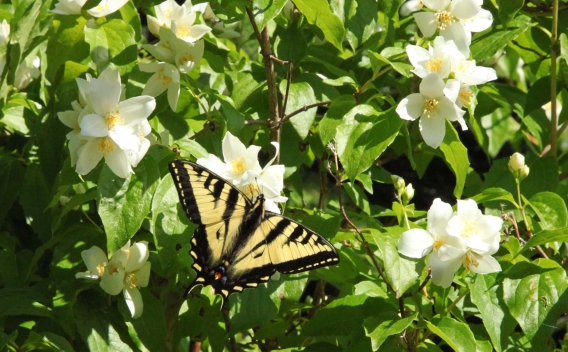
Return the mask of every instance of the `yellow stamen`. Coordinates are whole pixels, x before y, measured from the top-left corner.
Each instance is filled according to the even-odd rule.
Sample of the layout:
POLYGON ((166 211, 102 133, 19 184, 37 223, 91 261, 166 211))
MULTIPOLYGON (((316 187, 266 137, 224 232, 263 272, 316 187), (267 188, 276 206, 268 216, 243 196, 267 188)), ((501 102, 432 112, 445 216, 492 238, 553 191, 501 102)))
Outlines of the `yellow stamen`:
POLYGON ((116 125, 124 125, 125 123, 124 119, 120 117, 119 111, 118 110, 114 110, 106 113, 105 118, 109 130, 113 129, 116 125))
POLYGON ((169 50, 173 51, 173 44, 168 40, 161 40, 158 44, 169 50))
POLYGON ((193 55, 189 53, 185 53, 184 55, 179 58, 179 62, 181 65, 185 65, 188 62, 195 62, 194 57, 193 55))
POLYGON ((473 60, 469 60, 461 59, 458 63, 457 71, 462 73, 466 73, 466 72, 474 67, 475 67, 475 63, 473 60))
POLYGON ((99 150, 102 151, 104 156, 108 156, 114 149, 114 144, 110 138, 108 137, 102 137, 100 141, 98 147, 99 150))
POLYGON ((423 111, 423 115, 424 115, 428 118, 434 116, 438 113, 439 109, 439 102, 435 99, 430 99, 425 102, 423 111))
POLYGON ((441 238, 435 238, 433 245, 433 250, 437 252, 445 243, 445 240, 441 238))
POLYGON ((441 73, 443 60, 442 58, 434 58, 426 62, 425 66, 430 72, 434 72, 441 73))
POLYGON ((467 238, 478 235, 479 231, 478 230, 477 225, 475 222, 471 222, 467 221, 462 224, 461 229, 461 235, 463 238, 467 238))
POLYGON ((438 23, 438 29, 443 30, 450 26, 455 22, 454 18, 452 14, 446 11, 442 11, 437 13, 436 14, 436 20, 438 23))
POLYGON ((470 270, 471 266, 478 267, 479 265, 479 263, 472 253, 469 251, 464 255, 463 260, 464 267, 468 270, 470 270))
POLYGON ((185 25, 179 27, 177 32, 176 35, 179 38, 184 38, 189 36, 191 32, 189 26, 185 25))
POLYGON ((467 89, 461 89, 459 93, 458 98, 463 105, 468 106, 470 105, 471 99, 473 96, 473 94, 471 90, 467 89))
POLYGON ((172 11, 170 9, 166 9, 168 10, 163 11, 165 18, 167 19, 169 18, 172 11))
POLYGON ((137 279, 136 274, 132 273, 129 273, 125 275, 124 282, 127 287, 131 289, 136 287, 137 279))
POLYGON ((160 71, 158 74, 158 79, 163 82, 161 83, 165 86, 169 85, 172 81, 172 78, 166 75, 165 75, 163 71, 160 71))
POLYGON ((97 275, 102 276, 104 274, 106 265, 108 264, 106 263, 102 263, 104 264, 100 264, 96 266, 97 275))
POLYGON ((244 191, 245 195, 251 199, 252 199, 258 194, 260 194, 260 191, 258 187, 252 184, 248 184, 250 185, 247 185, 244 191))
POLYGON ((232 172, 235 174, 239 175, 245 172, 246 170, 246 165, 243 157, 240 157, 235 160, 230 161, 230 162, 233 166, 232 172))

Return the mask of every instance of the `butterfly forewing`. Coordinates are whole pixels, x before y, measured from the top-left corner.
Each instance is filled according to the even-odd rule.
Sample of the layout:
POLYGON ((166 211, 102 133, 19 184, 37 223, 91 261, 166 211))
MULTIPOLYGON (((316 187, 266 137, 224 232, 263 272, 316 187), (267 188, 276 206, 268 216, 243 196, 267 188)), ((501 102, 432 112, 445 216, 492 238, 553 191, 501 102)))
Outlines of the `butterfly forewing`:
POLYGON ((210 224, 236 217, 241 217, 252 208, 252 204, 245 195, 229 183, 214 173, 199 165, 185 161, 175 160, 169 164, 170 172, 174 180, 182 206, 188 217, 191 221, 197 224, 210 224))

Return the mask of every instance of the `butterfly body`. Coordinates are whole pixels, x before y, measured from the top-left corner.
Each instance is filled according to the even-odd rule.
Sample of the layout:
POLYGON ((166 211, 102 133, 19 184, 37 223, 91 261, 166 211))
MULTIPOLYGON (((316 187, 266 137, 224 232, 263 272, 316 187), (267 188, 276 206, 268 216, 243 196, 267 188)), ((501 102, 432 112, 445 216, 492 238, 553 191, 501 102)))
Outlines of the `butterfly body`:
POLYGON ((169 166, 183 208, 190 221, 199 225, 191 241, 192 247, 190 254, 194 260, 193 268, 197 271, 197 276, 191 286, 200 285, 211 285, 225 300, 232 292, 241 292, 246 288, 253 288, 266 281, 277 271, 284 273, 295 273, 335 264, 340 260, 334 247, 324 238, 292 219, 265 210, 264 205, 265 198, 262 194, 253 202, 242 192, 229 182, 202 166, 186 161, 174 160, 169 166))

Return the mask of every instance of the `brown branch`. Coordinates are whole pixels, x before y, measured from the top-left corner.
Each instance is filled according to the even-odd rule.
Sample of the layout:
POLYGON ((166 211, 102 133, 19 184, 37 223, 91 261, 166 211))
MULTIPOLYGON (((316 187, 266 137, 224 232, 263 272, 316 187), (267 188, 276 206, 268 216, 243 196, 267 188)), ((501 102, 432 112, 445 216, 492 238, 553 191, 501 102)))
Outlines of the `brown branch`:
MULTIPOLYGON (((254 19, 254 15, 251 9, 247 7, 246 11, 253 28, 258 41, 260 45, 260 50, 263 57, 263 61, 265 69, 267 81, 267 85, 269 97, 269 101, 270 119, 275 126, 278 126, 273 134, 273 138, 280 144, 281 136, 280 119, 278 105, 278 93, 276 83, 276 75, 274 69, 273 61, 271 58, 273 55, 270 43, 270 39, 268 35, 268 31, 266 26, 261 32, 259 30, 254 19)), ((275 163, 279 163, 279 155, 277 155, 275 163)))
POLYGON ((350 220, 345 211, 344 204, 342 199, 341 184, 341 177, 339 174, 339 164, 336 145, 329 143, 328 148, 332 151, 336 168, 336 174, 332 174, 336 181, 336 186, 339 187, 338 192, 338 199, 340 207, 340 211, 343 217, 347 222, 355 231, 357 233, 362 244, 373 263, 379 274, 386 284, 389 289, 395 293, 398 299, 399 293, 395 290, 387 279, 375 256, 368 243, 365 239, 362 233, 352 221, 350 220))
POLYGON ((552 33, 550 50, 551 62, 551 93, 551 124, 550 135, 551 155, 556 157, 557 151, 557 145, 558 137, 557 133, 558 127, 558 118, 556 109, 557 105, 557 89, 556 85, 557 79, 557 61, 556 63, 558 44, 558 22, 559 0, 553 0, 553 10, 552 33))
POLYGON ((281 119, 280 124, 280 125, 288 120, 292 117, 311 108, 319 106, 329 105, 332 101, 322 101, 324 102, 320 102, 303 106, 303 107, 296 110, 286 115, 281 119))
MULTIPOLYGON (((221 310, 225 323, 225 328, 227 332, 227 334, 230 334, 231 326, 231 322, 229 314, 228 301, 229 300, 224 300, 223 303, 221 310)), ((239 348, 234 337, 234 335, 231 335, 230 338, 231 347, 233 352, 235 352, 239 350, 239 348)))
POLYGON ((258 125, 271 126, 271 125, 270 121, 264 120, 245 120, 244 123, 246 125, 258 125))

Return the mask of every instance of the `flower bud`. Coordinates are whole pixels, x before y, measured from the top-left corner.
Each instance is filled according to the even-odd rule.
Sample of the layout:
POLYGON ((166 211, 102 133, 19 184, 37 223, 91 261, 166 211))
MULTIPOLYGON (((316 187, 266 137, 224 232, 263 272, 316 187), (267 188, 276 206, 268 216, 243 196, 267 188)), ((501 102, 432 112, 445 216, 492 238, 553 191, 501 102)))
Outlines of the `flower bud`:
POLYGON ((391 179, 395 188, 399 194, 403 193, 404 191, 405 186, 405 182, 403 178, 399 176, 393 174, 392 176, 391 174, 391 179))
POLYGON ((521 169, 519 171, 519 178, 521 181, 526 178, 529 174, 529 167, 527 165, 523 165, 521 169))
POLYGON ((514 173, 520 170, 524 165, 525 167, 525 159, 523 155, 519 153, 514 153, 510 158, 508 165, 511 172, 514 173))
POLYGON ((405 188, 401 195, 403 204, 406 205, 413 199, 415 191, 412 185, 412 184, 409 183, 405 188))

